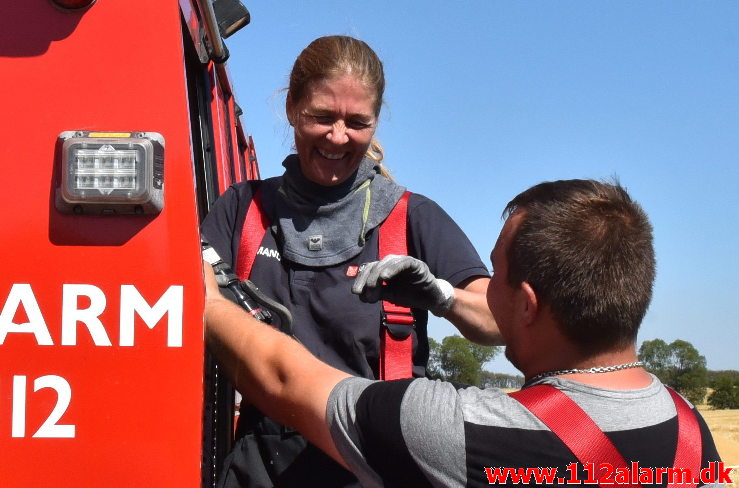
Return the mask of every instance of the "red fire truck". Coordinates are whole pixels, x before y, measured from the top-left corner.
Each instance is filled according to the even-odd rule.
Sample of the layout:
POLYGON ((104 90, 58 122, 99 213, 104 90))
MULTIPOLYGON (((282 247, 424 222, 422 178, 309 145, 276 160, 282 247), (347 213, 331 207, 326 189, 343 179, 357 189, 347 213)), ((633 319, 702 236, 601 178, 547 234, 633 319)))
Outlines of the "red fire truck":
POLYGON ((218 464, 229 447, 232 414, 229 389, 203 350, 203 288, 199 224, 218 195, 233 182, 259 177, 253 143, 244 131, 226 65, 228 54, 223 39, 248 22, 248 11, 236 0, 0 0, 0 121, 7 138, 0 146, 3 189, 0 193, 2 268, 0 275, 0 487, 74 487, 213 486, 218 464))

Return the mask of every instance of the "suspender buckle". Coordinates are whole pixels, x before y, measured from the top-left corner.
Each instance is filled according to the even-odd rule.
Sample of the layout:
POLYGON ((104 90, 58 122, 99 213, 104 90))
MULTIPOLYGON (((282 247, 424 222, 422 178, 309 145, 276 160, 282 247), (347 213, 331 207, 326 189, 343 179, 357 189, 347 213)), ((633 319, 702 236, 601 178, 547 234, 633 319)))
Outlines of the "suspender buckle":
POLYGON ((400 341, 404 340, 410 336, 412 331, 415 327, 415 319, 410 309, 406 307, 401 307, 387 302, 383 302, 382 324, 389 332, 393 339, 400 341))

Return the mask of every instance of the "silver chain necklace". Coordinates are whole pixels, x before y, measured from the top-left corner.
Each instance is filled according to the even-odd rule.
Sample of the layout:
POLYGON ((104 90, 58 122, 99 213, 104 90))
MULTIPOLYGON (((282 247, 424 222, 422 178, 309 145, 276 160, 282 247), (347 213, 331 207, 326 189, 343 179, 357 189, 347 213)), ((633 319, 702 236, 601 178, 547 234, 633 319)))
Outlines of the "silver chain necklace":
POLYGON ((639 367, 643 366, 643 362, 641 361, 634 362, 610 366, 606 366, 594 367, 586 369, 567 369, 559 370, 537 374, 525 383, 532 383, 540 379, 554 376, 581 373, 604 373, 639 367))

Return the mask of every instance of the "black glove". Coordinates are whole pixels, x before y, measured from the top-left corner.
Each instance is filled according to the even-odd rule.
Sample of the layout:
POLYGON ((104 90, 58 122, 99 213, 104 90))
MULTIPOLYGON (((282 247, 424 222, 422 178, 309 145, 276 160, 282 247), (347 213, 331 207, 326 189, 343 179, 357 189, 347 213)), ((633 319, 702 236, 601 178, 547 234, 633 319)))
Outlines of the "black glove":
POLYGON ((448 312, 454 300, 454 289, 452 285, 443 279, 437 279, 430 271, 426 263, 410 256, 388 255, 384 259, 363 265, 352 287, 352 292, 358 295, 363 302, 375 303, 379 300, 386 300, 400 306, 428 309, 437 316, 442 316, 448 312))

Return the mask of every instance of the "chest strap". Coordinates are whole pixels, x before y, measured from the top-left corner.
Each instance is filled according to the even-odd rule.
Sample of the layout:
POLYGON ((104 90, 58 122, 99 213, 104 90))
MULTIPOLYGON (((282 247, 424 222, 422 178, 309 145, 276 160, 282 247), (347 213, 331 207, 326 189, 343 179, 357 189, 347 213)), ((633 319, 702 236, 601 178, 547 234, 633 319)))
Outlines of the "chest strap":
MULTIPOLYGON (((568 448, 582 465, 593 462, 596 468, 594 475, 602 473, 599 467, 607 463, 616 468, 631 468, 607 436, 587 414, 571 399, 563 392, 551 385, 537 385, 508 394, 529 410, 551 430, 568 448)), ((677 409, 678 433, 676 451, 673 467, 690 470, 691 476, 697 477, 701 466, 702 448, 700 428, 695 415, 685 400, 672 389, 667 388, 677 409)), ((666 488, 694 488, 697 483, 673 483, 671 479, 666 488)), ((642 487, 639 483, 619 485, 634 488, 642 487)), ((638 479, 638 473, 631 473, 631 479, 638 479)))
MULTIPOLYGON (((386 301, 382 301, 383 306, 379 365, 379 380, 392 380, 412 377, 413 356, 413 337, 411 333, 415 324, 415 320, 410 308, 398 306, 386 301)), ((391 254, 400 255, 408 255, 407 236, 407 208, 410 192, 406 191, 385 220, 379 227, 379 260, 391 254)))
POLYGON ((269 219, 263 207, 261 189, 261 185, 254 190, 250 204, 247 211, 239 243, 239 248, 236 266, 236 273, 240 280, 244 280, 249 279, 250 275, 257 253, 267 229, 269 225, 269 219))
MULTIPOLYGON (((380 335, 379 377, 384 380, 412 378, 412 349, 413 338, 411 333, 416 322, 410 308, 398 306, 383 300, 382 323, 380 335)), ((257 253, 270 222, 263 206, 260 186, 253 193, 252 199, 247 211, 240 240, 236 268, 236 273, 241 281, 249 278, 257 253)), ((406 191, 385 220, 379 227, 379 260, 390 254, 408 255, 407 236, 407 208, 410 192, 406 191)))

